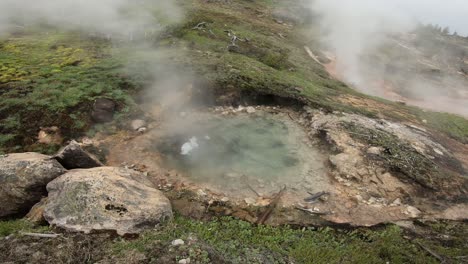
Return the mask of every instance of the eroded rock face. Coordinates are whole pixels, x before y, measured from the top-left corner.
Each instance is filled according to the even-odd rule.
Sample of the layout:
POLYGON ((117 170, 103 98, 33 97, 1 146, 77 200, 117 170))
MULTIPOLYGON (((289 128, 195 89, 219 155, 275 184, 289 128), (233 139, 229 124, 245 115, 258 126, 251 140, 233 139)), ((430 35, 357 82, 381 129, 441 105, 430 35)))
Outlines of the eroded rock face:
POLYGON ((46 194, 46 184, 67 171, 55 160, 48 156, 36 153, 19 153, 0 156, 0 217, 3 217, 27 212, 33 205, 41 200, 42 196, 46 194))
POLYGON ((172 210, 170 202, 160 191, 152 187, 151 182, 141 173, 129 169, 109 167, 102 167, 90 169, 79 169, 70 171, 48 184, 49 198, 44 213, 45 219, 51 224, 68 230, 89 233, 96 230, 114 230, 120 235, 139 233, 147 228, 152 228, 160 222, 172 217, 172 210))
POLYGON ((338 182, 327 205, 333 213, 323 218, 336 223, 346 223, 354 225, 372 226, 380 223, 427 217, 457 220, 468 218, 466 207, 466 188, 468 181, 462 176, 465 172, 461 164, 446 146, 434 140, 429 131, 411 124, 402 124, 380 119, 374 119, 354 114, 336 113, 328 114, 312 110, 303 115, 301 122, 310 129, 310 134, 319 136, 324 139, 333 151, 329 157, 331 168, 330 175, 338 182), (453 201, 459 201, 456 205, 453 201))
POLYGON ((60 150, 54 157, 61 165, 67 169, 87 168, 91 168, 103 166, 103 164, 93 155, 84 150, 76 141, 71 141, 68 145, 60 150))

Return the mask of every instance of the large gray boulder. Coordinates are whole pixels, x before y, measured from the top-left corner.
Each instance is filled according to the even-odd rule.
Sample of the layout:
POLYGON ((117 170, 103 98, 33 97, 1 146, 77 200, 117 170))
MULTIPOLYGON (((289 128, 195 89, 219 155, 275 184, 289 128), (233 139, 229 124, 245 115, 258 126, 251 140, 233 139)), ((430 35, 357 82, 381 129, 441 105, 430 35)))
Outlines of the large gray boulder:
POLYGON ((67 171, 55 160, 48 156, 37 153, 18 153, 0 156, 0 218, 3 217, 25 213, 35 204, 41 200, 42 196, 46 195, 46 185, 51 181, 67 171))
POLYGON ((141 173, 129 169, 109 167, 100 167, 91 169, 79 169, 70 171, 48 184, 49 197, 44 212, 44 217, 51 224, 72 231, 88 233, 100 230, 110 230, 115 231, 120 235, 139 233, 145 229, 154 227, 163 221, 172 217, 172 210, 170 202, 159 190, 155 189, 149 180, 141 173))

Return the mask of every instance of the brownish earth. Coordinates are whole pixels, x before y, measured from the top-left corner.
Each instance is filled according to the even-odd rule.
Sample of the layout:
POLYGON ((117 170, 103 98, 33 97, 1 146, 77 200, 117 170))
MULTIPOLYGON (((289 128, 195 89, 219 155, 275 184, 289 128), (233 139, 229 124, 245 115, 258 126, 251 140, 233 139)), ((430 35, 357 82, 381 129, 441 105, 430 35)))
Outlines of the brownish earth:
MULTIPOLYGON (((164 135, 162 127, 165 122, 160 110, 147 114, 153 121, 148 124, 148 131, 143 134, 132 131, 123 130, 112 136, 98 135, 91 141, 93 145, 108 150, 107 165, 114 166, 125 166, 146 172, 151 180, 170 197, 175 209, 183 215, 199 218, 205 218, 211 215, 231 215, 252 222, 258 222, 268 214, 264 222, 275 225, 288 224, 306 225, 311 224, 348 224, 356 226, 371 226, 384 223, 415 219, 437 219, 460 220, 468 219, 468 205, 466 201, 466 179, 458 172, 451 182, 437 187, 437 191, 427 189, 385 166, 385 162, 372 159, 370 153, 373 146, 355 139, 352 132, 342 128, 341 122, 348 122, 369 128, 379 127, 396 135, 422 155, 441 155, 440 159, 459 160, 464 168, 468 168, 467 146, 444 136, 434 142, 429 133, 419 126, 423 122, 413 117, 408 117, 405 111, 397 114, 405 115, 407 120, 415 120, 404 124, 392 123, 384 120, 380 121, 356 115, 344 114, 337 115, 321 113, 315 110, 297 111, 287 108, 258 106, 257 110, 281 113, 300 125, 309 136, 308 143, 320 149, 324 157, 324 173, 309 179, 304 176, 304 182, 320 179, 322 190, 330 193, 310 205, 303 199, 310 196, 300 183, 278 183, 266 188, 248 176, 239 180, 248 183, 242 188, 236 186, 213 184, 212 182, 194 181, 179 171, 166 167, 162 154, 152 147, 157 139, 164 135), (277 204, 273 200, 284 184, 286 188, 277 204), (274 206, 273 213, 269 213, 274 206)), ((348 96, 340 99, 347 103, 381 111, 391 110, 374 100, 365 100, 348 96)), ((235 116, 234 108, 223 108, 217 112, 235 116)), ((374 146, 373 151, 385 151, 374 146)))

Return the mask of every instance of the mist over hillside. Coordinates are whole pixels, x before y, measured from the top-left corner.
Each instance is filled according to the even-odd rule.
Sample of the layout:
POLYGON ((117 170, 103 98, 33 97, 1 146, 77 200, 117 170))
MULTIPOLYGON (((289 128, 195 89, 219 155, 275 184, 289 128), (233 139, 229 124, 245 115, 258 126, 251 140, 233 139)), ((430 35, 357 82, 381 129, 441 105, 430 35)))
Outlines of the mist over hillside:
POLYGON ((65 0, 61 1, 47 0, 39 0, 35 1, 23 0, 4 0, 0 2, 0 34, 23 27, 41 24, 47 24, 55 27, 87 31, 88 32, 104 34, 110 36, 115 35, 120 36, 122 35, 129 36, 133 34, 139 34, 143 31, 149 32, 159 30, 162 25, 171 22, 180 21, 183 17, 181 9, 177 6, 173 0, 160 0, 156 2, 152 1, 140 0, 133 1, 125 0, 105 0, 99 1, 85 0, 81 1, 65 0))
MULTIPOLYGON (((444 3, 433 1, 414 1, 407 5, 402 2, 372 1, 359 0, 346 2, 338 1, 317 1, 310 2, 310 7, 319 17, 321 32, 321 39, 329 50, 334 63, 329 68, 331 73, 363 92, 396 101, 402 101, 428 109, 451 112, 468 116, 468 81, 466 72, 468 57, 468 39, 462 37, 443 26, 425 25, 421 23, 437 23, 440 17, 463 20, 453 8, 467 9, 466 4, 456 1, 444 3), (430 8, 431 12, 425 13, 425 17, 416 15, 415 6, 430 8), (435 15, 431 20, 430 14, 435 15)), ((460 32, 464 31, 464 27, 457 26, 460 32)))

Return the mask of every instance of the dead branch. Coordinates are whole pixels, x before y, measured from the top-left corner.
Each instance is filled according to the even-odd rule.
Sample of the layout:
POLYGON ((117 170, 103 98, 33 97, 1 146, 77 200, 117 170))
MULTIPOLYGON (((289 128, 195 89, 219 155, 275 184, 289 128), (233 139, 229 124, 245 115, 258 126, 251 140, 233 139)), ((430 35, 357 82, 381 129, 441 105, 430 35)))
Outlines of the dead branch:
POLYGON ((311 51, 309 47, 305 46, 304 47, 305 50, 309 56, 310 57, 315 61, 321 65, 323 64, 318 60, 317 56, 315 56, 315 54, 311 51))
POLYGON ((278 204, 283 194, 286 189, 286 186, 284 186, 274 197, 272 201, 267 207, 267 209, 263 215, 257 220, 257 224, 263 224, 267 221, 271 214, 274 210, 278 204))
POLYGON ((228 49, 236 48, 238 47, 237 42, 238 41, 245 42, 249 42, 249 39, 245 38, 240 38, 231 30, 225 30, 224 33, 225 31, 230 38, 231 36, 231 43, 228 47, 228 49))
POLYGON ((258 196, 256 197, 261 197, 261 196, 250 184, 246 182, 246 186, 254 193, 258 196))
POLYGON ((441 263, 445 263, 446 262, 444 258, 435 252, 418 241, 416 241, 416 245, 417 243, 421 248, 427 252, 435 258, 439 260, 441 263))
POLYGON ((55 238, 59 236, 59 234, 52 234, 36 233, 32 233, 22 232, 19 234, 26 236, 36 237, 43 238, 55 238))
POLYGON ((314 215, 327 215, 332 213, 330 212, 325 212, 315 211, 311 209, 304 208, 299 206, 295 206, 295 209, 308 213, 314 215))
POLYGON ((329 195, 331 193, 323 191, 322 192, 314 193, 308 192, 311 196, 304 199, 304 201, 308 202, 309 203, 315 202, 316 200, 325 195, 329 195))
POLYGON ((191 28, 194 30, 201 30, 205 28, 207 23, 208 22, 202 22, 198 23, 195 27, 191 28))

